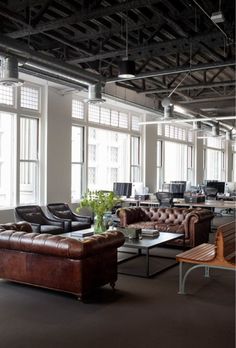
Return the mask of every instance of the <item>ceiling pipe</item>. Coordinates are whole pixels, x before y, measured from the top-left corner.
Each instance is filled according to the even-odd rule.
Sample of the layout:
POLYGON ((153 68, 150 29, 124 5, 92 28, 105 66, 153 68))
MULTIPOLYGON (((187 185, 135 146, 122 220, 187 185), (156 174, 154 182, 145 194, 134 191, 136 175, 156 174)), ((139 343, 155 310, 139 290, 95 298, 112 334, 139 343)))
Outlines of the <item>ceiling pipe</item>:
POLYGON ((135 77, 125 79, 113 78, 107 79, 105 83, 123 82, 121 81, 131 80, 142 79, 161 76, 166 76, 176 74, 191 72, 220 68, 231 66, 235 66, 236 62, 234 60, 230 60, 228 61, 224 61, 211 63, 201 64, 196 64, 196 66, 192 65, 191 67, 189 66, 185 66, 176 68, 168 69, 163 69, 152 72, 146 72, 135 75, 135 77))
POLYGON ((74 74, 67 74, 63 71, 59 70, 59 69, 55 71, 55 69, 45 66, 47 65, 38 67, 37 64, 30 63, 28 64, 24 64, 18 69, 23 72, 23 69, 26 74, 28 73, 32 75, 32 72, 37 73, 39 73, 46 78, 49 76, 58 79, 58 83, 61 79, 63 81, 67 81, 74 84, 79 88, 88 89, 90 85, 85 81, 83 81, 74 74))
POLYGON ((19 67, 19 72, 29 75, 33 76, 50 81, 56 83, 60 85, 66 86, 73 89, 77 91, 80 90, 85 90, 85 92, 88 88, 87 86, 81 85, 77 82, 68 78, 67 78, 60 76, 47 73, 40 70, 29 68, 19 67))
POLYGON ((0 39, 0 52, 4 55, 15 55, 26 70, 28 66, 29 68, 35 68, 39 70, 57 75, 63 75, 73 79, 77 83, 83 86, 87 86, 96 84, 98 82, 102 80, 100 76, 63 62, 59 60, 40 53, 34 51, 27 46, 1 34, 0 39))

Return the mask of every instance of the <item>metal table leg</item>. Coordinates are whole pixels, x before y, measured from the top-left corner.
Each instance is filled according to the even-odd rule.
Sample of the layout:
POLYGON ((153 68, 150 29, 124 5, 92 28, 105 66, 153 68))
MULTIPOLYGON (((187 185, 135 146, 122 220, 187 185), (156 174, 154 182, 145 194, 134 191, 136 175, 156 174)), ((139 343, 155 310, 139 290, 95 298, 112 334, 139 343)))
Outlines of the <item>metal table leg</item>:
POLYGON ((146 276, 149 277, 149 249, 147 249, 146 252, 146 276))

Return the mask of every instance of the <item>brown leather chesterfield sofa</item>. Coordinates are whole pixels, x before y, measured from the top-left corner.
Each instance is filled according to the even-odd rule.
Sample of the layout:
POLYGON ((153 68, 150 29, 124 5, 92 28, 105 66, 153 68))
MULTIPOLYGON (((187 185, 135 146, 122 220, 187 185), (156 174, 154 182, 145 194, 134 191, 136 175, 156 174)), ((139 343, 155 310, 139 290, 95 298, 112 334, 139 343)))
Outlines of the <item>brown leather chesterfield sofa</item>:
MULTIPOLYGON (((120 219, 120 227, 144 228, 157 229, 161 231, 181 233, 185 234, 185 247, 193 247, 202 243, 208 242, 210 229, 211 229, 211 220, 214 215, 210 210, 198 208, 197 209, 179 208, 158 208, 152 207, 148 208, 138 207, 122 208, 117 211, 117 214, 120 219)), ((183 244, 182 239, 177 239, 169 244, 172 244, 182 246, 183 244)))
POLYGON ((71 293, 82 299, 96 287, 109 283, 113 288, 117 279, 117 248, 121 246, 124 242, 124 237, 122 232, 116 231, 107 232, 86 238, 82 241, 71 238, 66 238, 61 236, 48 234, 41 234, 33 232, 30 225, 26 223, 18 223, 12 224, 0 225, 0 278, 55 290, 71 293))

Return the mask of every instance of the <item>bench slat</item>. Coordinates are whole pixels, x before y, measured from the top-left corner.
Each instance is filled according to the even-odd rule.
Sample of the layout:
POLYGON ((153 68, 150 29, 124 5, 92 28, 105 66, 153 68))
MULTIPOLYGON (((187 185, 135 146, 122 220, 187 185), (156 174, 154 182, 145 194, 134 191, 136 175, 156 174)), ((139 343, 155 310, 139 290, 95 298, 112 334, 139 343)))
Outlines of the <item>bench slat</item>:
POLYGON ((187 262, 188 259, 189 263, 191 261, 209 261, 214 259, 215 257, 215 246, 211 244, 208 244, 204 243, 192 249, 177 255, 177 257, 176 255, 177 261, 183 261, 187 262))
POLYGON ((185 282, 188 275, 192 270, 203 266, 205 269, 205 276, 209 277, 209 268, 222 268, 228 270, 236 270, 235 259, 236 261, 235 240, 236 233, 235 228, 235 222, 233 222, 220 226, 217 230, 215 244, 202 244, 194 248, 184 252, 176 255, 176 259, 180 262, 179 267, 179 294, 185 294, 185 282), (185 273, 183 277, 183 272, 182 263, 188 263, 193 264, 185 273))

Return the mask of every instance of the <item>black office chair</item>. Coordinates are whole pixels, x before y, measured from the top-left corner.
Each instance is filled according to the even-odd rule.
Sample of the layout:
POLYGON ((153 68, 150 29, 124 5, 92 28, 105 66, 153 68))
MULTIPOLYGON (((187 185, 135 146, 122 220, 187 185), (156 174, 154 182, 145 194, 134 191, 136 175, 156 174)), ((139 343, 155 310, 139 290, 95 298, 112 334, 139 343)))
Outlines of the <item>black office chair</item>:
POLYGON ((31 224, 33 232, 44 233, 48 233, 56 235, 56 234, 60 234, 65 232, 65 226, 63 222, 64 221, 56 221, 48 218, 44 213, 40 206, 35 205, 32 205, 28 206, 19 206, 15 208, 15 217, 16 221, 25 221, 31 224))
POLYGON ((89 228, 91 227, 91 217, 87 216, 81 215, 76 214, 72 211, 67 203, 51 203, 53 204, 48 204, 47 207, 49 214, 52 218, 56 220, 63 221, 65 224, 65 228, 66 232, 74 231, 89 228))
POLYGON ((208 186, 204 187, 204 192, 207 200, 208 199, 216 199, 218 191, 218 189, 213 187, 206 187, 208 186))
POLYGON ((156 192, 156 197, 160 205, 158 206, 163 207, 172 207, 173 205, 173 193, 169 192, 156 192))

